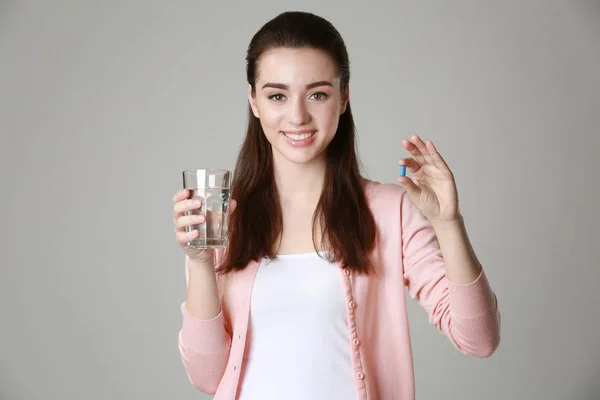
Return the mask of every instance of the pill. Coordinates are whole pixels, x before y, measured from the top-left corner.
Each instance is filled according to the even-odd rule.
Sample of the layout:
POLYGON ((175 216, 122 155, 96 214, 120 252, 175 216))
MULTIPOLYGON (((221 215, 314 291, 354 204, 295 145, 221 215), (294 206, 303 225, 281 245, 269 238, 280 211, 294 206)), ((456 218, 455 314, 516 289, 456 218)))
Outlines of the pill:
POLYGON ((406 176, 406 167, 405 165, 401 165, 400 168, 400 176, 406 176))

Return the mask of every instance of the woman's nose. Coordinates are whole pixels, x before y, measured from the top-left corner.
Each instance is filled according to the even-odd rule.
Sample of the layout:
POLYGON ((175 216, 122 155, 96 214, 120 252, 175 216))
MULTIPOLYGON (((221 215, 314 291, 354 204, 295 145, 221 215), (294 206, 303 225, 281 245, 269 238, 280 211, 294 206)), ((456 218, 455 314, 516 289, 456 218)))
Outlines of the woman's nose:
POLYGON ((302 125, 310 122, 311 118, 308 108, 305 102, 301 99, 297 99, 292 101, 290 105, 289 116, 289 122, 294 125, 302 125))

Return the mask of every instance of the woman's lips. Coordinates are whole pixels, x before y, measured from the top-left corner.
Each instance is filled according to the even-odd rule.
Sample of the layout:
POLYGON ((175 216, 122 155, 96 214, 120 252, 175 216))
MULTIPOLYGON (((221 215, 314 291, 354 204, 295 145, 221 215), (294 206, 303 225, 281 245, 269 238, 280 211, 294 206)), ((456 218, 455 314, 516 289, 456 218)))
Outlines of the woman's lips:
POLYGON ((292 146, 297 147, 303 147, 308 145, 313 142, 316 135, 317 130, 301 130, 297 131, 281 131, 286 139, 292 146))

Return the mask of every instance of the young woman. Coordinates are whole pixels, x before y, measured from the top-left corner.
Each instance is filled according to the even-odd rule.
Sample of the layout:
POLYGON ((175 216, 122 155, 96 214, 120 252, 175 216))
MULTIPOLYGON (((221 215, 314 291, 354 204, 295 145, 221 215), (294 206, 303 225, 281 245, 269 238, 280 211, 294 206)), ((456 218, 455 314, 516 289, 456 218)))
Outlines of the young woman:
POLYGON ((197 232, 186 233, 185 227, 205 221, 183 214, 195 207, 185 190, 174 195, 174 222, 177 239, 186 254, 187 297, 181 308, 183 322, 179 337, 179 350, 190 382, 201 391, 215 395, 215 400, 324 399, 414 399, 415 393, 405 290, 428 312, 429 320, 462 353, 478 357, 489 357, 499 345, 500 319, 496 298, 469 242, 459 208, 453 175, 432 142, 413 136, 402 144, 412 156, 399 161, 412 175, 398 178, 399 185, 378 183, 361 177, 355 147, 355 133, 349 98, 349 61, 345 45, 338 31, 327 20, 310 13, 286 12, 269 21, 252 38, 247 55, 249 118, 247 134, 234 171, 228 247, 223 253, 185 247, 197 232))

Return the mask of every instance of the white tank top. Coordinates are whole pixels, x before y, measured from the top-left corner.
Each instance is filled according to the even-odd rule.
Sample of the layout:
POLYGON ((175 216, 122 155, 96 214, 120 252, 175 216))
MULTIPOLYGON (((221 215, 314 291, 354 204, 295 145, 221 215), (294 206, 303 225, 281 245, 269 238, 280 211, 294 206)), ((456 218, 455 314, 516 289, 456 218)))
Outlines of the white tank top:
POLYGON ((338 267, 315 253, 293 255, 281 255, 275 260, 264 259, 260 262, 252 291, 247 348, 238 400, 354 400, 358 397, 352 368, 347 316, 338 267))

